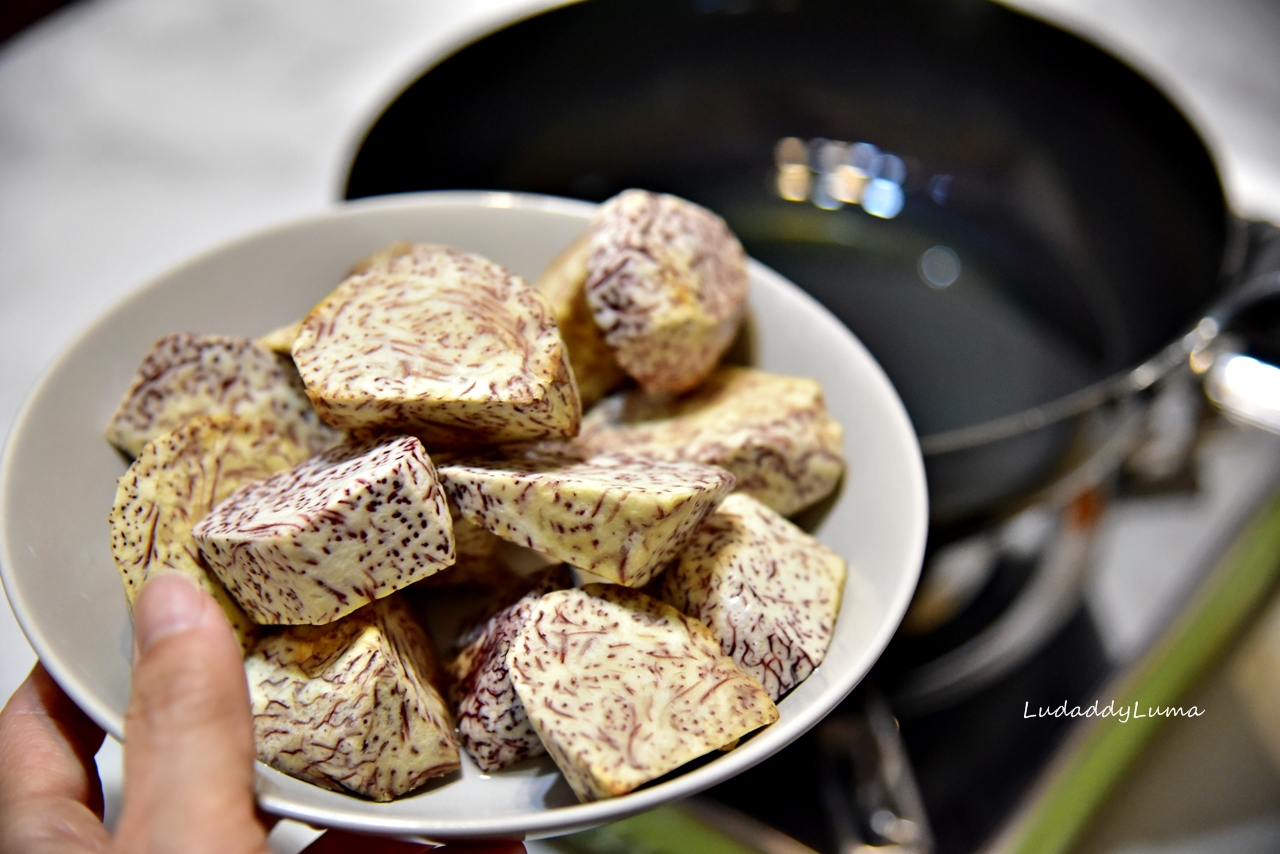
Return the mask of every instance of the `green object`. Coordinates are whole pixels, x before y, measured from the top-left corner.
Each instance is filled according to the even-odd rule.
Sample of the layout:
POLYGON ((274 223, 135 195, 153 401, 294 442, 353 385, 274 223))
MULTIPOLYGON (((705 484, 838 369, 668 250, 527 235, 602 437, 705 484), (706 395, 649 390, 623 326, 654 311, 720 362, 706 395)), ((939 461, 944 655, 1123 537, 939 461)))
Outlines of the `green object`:
MULTIPOLYGON (((1243 528, 1184 611, 1113 693, 1116 708, 1134 707, 1146 716, 1148 709, 1174 706, 1211 663, 1218 661, 1252 615, 1264 605, 1280 571, 1280 491, 1243 528)), ((1013 826, 996 849, 1003 854, 1062 854, 1069 849, 1117 782, 1166 719, 1162 717, 1130 717, 1126 723, 1115 717, 1099 718, 1053 775, 1043 794, 1013 826)))
POLYGON ((759 854, 757 849, 747 846, 703 822, 678 806, 661 807, 614 823, 556 839, 551 844, 567 854, 759 854))

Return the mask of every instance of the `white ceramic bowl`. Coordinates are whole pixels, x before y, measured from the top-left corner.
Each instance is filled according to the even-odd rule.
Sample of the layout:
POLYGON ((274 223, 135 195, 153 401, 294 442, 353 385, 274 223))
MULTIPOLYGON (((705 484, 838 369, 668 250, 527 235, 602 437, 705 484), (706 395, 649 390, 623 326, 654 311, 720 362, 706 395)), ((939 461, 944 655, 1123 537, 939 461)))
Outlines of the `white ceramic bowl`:
MULTIPOLYGON (((119 738, 130 687, 129 658, 131 628, 121 584, 109 552, 107 516, 124 462, 102 437, 102 430, 148 347, 165 332, 188 331, 255 336, 294 320, 332 289, 355 260, 398 239, 444 243, 480 253, 531 279, 581 231, 594 206, 567 200, 523 195, 454 192, 404 196, 347 205, 309 219, 262 231, 209 252, 136 290, 78 337, 47 372, 17 419, 0 468, 0 571, 16 616, 41 660, 63 688, 100 725, 119 738)), ((766 267, 752 261, 750 302, 756 326, 756 365, 773 372, 816 377, 824 387, 831 411, 844 427, 848 470, 839 496, 816 533, 849 560, 851 570, 833 642, 823 665, 779 704, 781 719, 732 751, 654 786, 611 800, 579 805, 550 760, 542 758, 487 777, 465 761, 462 775, 386 805, 320 789, 259 765, 258 794, 265 810, 319 825, 436 839, 545 837, 611 821, 702 790, 768 757, 814 725, 851 691, 879 656, 899 622, 918 578, 926 532, 926 492, 921 456, 904 408, 883 372, 853 335, 815 301, 766 267)))

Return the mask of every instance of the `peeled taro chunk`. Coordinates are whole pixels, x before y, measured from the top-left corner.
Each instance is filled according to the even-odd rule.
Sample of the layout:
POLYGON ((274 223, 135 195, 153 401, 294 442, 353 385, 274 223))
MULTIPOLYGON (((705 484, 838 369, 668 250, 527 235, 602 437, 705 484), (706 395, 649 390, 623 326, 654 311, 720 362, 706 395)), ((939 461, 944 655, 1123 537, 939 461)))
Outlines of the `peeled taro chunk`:
POLYGON ((717 369, 698 389, 684 396, 647 395, 637 390, 619 394, 595 407, 585 417, 579 442, 597 452, 617 451, 667 460, 689 460, 722 467, 735 475, 737 491, 746 492, 787 517, 821 499, 834 489, 844 469, 841 426, 828 414, 821 386, 814 379, 777 375, 750 368, 725 366, 717 369))
POLYGON ((586 300, 587 260, 591 249, 588 232, 580 237, 551 262, 533 286, 547 299, 555 315, 561 336, 565 342, 584 409, 596 402, 622 383, 627 376, 617 363, 613 349, 607 344, 586 300))
POLYGON ((603 203, 590 224, 585 298, 606 343, 614 349, 618 364, 648 392, 685 392, 695 387, 713 370, 732 342, 745 314, 748 281, 745 251, 723 220, 704 208, 677 197, 640 190, 628 190, 603 203))
POLYGON ((262 624, 324 624, 454 564, 455 554, 449 511, 433 465, 416 437, 400 437, 389 440, 352 441, 312 458, 291 469, 235 491, 192 531, 203 557, 252 619, 262 624))
POLYGON ((723 746, 779 718, 776 707, 758 683, 721 652, 719 644, 703 624, 636 590, 596 583, 583 588, 549 593, 537 603, 511 647, 507 660, 513 685, 544 745, 580 799, 587 801, 624 794, 698 757, 723 746))
POLYGON ((256 753, 260 760, 285 773, 336 791, 348 790, 382 801, 407 793, 432 778, 458 770, 460 759, 449 713, 435 686, 437 668, 428 638, 399 598, 393 595, 329 625, 297 627, 263 637, 245 663, 254 718, 256 753))
POLYGON ((559 565, 537 574, 532 590, 478 626, 463 639, 461 650, 447 666, 452 682, 451 694, 454 701, 461 744, 484 772, 497 771, 530 757, 544 754, 545 750, 514 690, 507 666, 507 655, 511 644, 540 598, 547 592, 572 586, 572 577, 566 566, 559 565))
POLYGON ((761 683, 775 701, 808 676, 823 659, 832 638, 847 570, 845 559, 783 517, 746 494, 730 495, 699 529, 680 556, 658 581, 662 599, 707 625, 718 638, 724 651, 761 683))
POLYGON ((123 580, 130 608, 148 577, 162 571, 178 571, 192 578, 220 604, 246 653, 256 637, 257 628, 201 558, 191 529, 234 490, 306 460, 312 452, 281 431, 274 421, 203 415, 194 417, 176 429, 144 445, 128 471, 118 480, 115 501, 109 517, 112 555, 123 580))
POLYGON ((288 440, 318 452, 342 440, 342 433, 319 420, 290 361, 247 339, 183 333, 167 335, 158 340, 144 358, 131 385, 107 426, 106 439, 132 456, 137 456, 145 443, 172 430, 196 415, 234 415, 244 420, 269 419, 288 440))
POLYGON ((477 255, 442 246, 404 244, 370 259, 305 317, 291 352, 314 405, 328 423, 353 431, 386 430, 419 435, 429 446, 474 445, 577 435, 582 409, 557 324, 545 299, 517 275, 477 255))
POLYGON ((733 487, 733 476, 719 468, 693 463, 671 463, 616 454, 587 455, 569 443, 544 443, 537 445, 508 447, 483 455, 443 460, 438 470, 446 490, 463 518, 502 537, 610 581, 629 586, 643 586, 672 559, 707 515, 733 487))
POLYGON ((451 521, 455 545, 456 562, 448 570, 439 572, 419 582, 415 589, 470 588, 493 591, 509 588, 518 577, 506 564, 500 554, 506 543, 494 534, 469 522, 458 513, 455 508, 450 507, 451 521))

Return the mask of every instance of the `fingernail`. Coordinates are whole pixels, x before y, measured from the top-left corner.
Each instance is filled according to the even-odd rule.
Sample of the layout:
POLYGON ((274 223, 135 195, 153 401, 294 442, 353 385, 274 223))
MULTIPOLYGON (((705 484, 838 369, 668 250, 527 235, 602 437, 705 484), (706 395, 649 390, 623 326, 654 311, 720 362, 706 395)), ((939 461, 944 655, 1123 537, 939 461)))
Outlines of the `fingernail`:
POLYGON ((134 610, 135 648, 140 653, 157 640, 169 634, 187 629, 199 623, 204 613, 206 595, 190 578, 175 572, 170 572, 149 579, 140 594, 134 610))

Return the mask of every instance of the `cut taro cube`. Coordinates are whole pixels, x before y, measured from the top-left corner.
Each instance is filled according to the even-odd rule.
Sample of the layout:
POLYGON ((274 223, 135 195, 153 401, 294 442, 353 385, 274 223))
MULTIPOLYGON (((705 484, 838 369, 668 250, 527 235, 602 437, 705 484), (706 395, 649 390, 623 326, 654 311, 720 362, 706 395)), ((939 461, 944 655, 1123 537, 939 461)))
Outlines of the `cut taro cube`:
POLYGON ((589 253, 586 260, 585 299, 607 345, 614 349, 618 364, 648 392, 685 392, 697 387, 714 369, 734 339, 745 314, 749 283, 744 250, 724 221, 710 211, 682 198, 632 188, 602 203, 589 226, 589 253))
POLYGON ((265 636, 245 661, 254 721, 256 751, 260 760, 285 773, 336 791, 352 791, 376 800, 386 801, 419 787, 428 780, 459 769, 460 760, 450 715, 435 685, 439 674, 429 639, 397 595, 373 603, 336 622, 323 626, 294 627, 265 636))
POLYGON ((696 533, 686 548, 657 582, 662 598, 683 612, 704 622, 719 639, 722 649, 763 685, 775 701, 805 678, 822 662, 832 638, 847 570, 845 559, 780 515, 746 494, 729 495, 696 533))
POLYGON ((551 591, 573 586, 572 574, 563 564, 537 573, 531 580, 534 586, 524 596, 480 624, 462 639, 461 650, 447 666, 461 744, 482 771, 497 771, 530 757, 544 754, 545 750, 514 690, 507 666, 507 656, 511 643, 542 596, 551 591))
POLYGON ((148 578, 157 573, 176 570, 195 580, 222 608, 246 653, 257 636, 257 628, 201 558, 191 532, 195 525, 234 490, 306 460, 313 453, 281 431, 273 421, 204 415, 193 417, 178 428, 145 444, 128 470, 117 482, 115 502, 109 516, 112 556, 120 572, 130 608, 148 578))
POLYGON ((703 625, 672 607, 635 590, 604 583, 549 593, 537 602, 511 646, 507 661, 514 688, 543 744, 580 800, 587 801, 625 794, 704 754, 733 744, 737 739, 778 719, 778 710, 761 686, 720 650, 719 643, 703 625))
POLYGON ((533 286, 546 298, 556 318, 560 333, 568 352, 582 404, 585 409, 601 399, 625 380, 626 375, 618 365, 612 348, 606 343, 586 301, 587 258, 591 251, 589 233, 584 233, 551 262, 533 286))
POLYGON ((131 456, 137 456, 145 443, 166 433, 198 415, 233 415, 243 420, 268 419, 287 439, 316 453, 343 441, 343 433, 320 420, 290 359, 247 339, 221 336, 180 333, 163 336, 151 347, 106 429, 107 440, 131 456))
POLYGON ((449 511, 433 465, 416 437, 400 437, 389 440, 350 441, 272 477, 240 488, 219 505, 192 531, 203 557, 252 619, 263 624, 325 624, 453 564, 455 553, 449 511))
POLYGON ((549 443, 507 447, 483 456, 443 460, 438 471, 446 490, 463 518, 504 538, 612 582, 637 587, 645 584, 676 556, 700 523, 733 487, 734 477, 720 468, 689 462, 665 462, 617 454, 587 455, 570 443, 549 443))
POLYGON ((455 547, 456 561, 448 570, 439 572, 419 582, 415 589, 454 589, 463 588, 496 591, 509 588, 518 578, 502 559, 501 552, 507 545, 501 538, 471 523, 450 508, 455 547))
POLYGON ((291 351, 312 401, 326 422, 352 431, 381 430, 416 434, 432 448, 575 436, 581 421, 581 403, 555 319, 545 299, 518 275, 478 255, 445 246, 400 243, 367 260, 304 318, 291 351))
POLYGON ((593 408, 585 418, 578 442, 596 452, 616 451, 668 460, 688 460, 722 467, 735 475, 737 491, 748 493, 787 517, 824 498, 835 488, 843 472, 842 427, 828 414, 821 386, 811 378, 778 375, 746 367, 728 366, 717 369, 698 389, 683 396, 647 395, 638 390, 621 393, 593 408))

